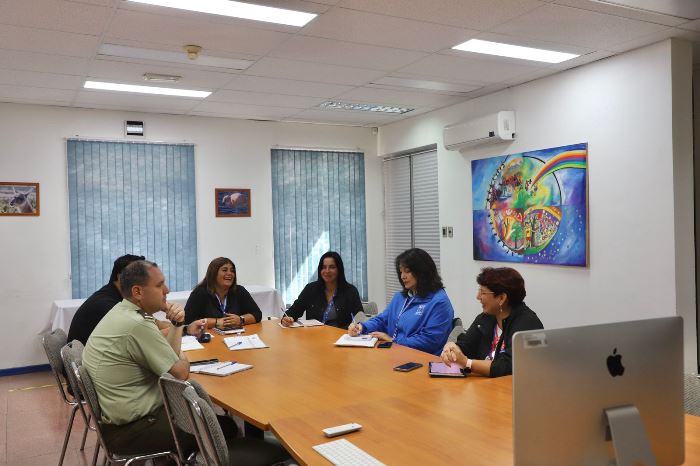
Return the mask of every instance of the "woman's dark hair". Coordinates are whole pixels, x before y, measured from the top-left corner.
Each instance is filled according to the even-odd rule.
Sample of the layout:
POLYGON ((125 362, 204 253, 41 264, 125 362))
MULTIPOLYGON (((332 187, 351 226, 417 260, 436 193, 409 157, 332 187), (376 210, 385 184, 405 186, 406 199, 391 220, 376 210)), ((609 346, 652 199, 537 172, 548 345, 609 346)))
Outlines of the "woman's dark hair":
POLYGON ((342 289, 347 287, 347 281, 345 275, 343 262, 341 256, 337 252, 333 251, 328 251, 321 256, 317 269, 317 282, 321 285, 325 285, 323 280, 321 276, 321 271, 323 267, 323 262, 325 258, 332 258, 334 261, 337 268, 337 289, 342 289))
POLYGON ((493 292, 494 296, 505 293, 508 299, 508 303, 511 307, 522 303, 526 295, 524 280, 520 273, 513 268, 505 267, 497 268, 487 267, 482 269, 476 279, 477 283, 482 286, 493 292))
POLYGON ((205 277, 200 284, 206 287, 209 292, 214 293, 216 292, 216 285, 218 272, 221 267, 229 263, 233 267, 234 277, 233 284, 230 290, 235 292, 237 283, 237 277, 235 264, 229 259, 225 257, 218 257, 211 261, 207 269, 205 277))
POLYGON ((402 284, 400 266, 408 268, 417 281, 417 289, 416 291, 419 296, 424 297, 431 293, 444 288, 435 263, 430 255, 424 250, 417 248, 413 248, 405 251, 398 255, 395 260, 395 267, 399 282, 403 288, 402 293, 407 296, 408 291, 402 284))

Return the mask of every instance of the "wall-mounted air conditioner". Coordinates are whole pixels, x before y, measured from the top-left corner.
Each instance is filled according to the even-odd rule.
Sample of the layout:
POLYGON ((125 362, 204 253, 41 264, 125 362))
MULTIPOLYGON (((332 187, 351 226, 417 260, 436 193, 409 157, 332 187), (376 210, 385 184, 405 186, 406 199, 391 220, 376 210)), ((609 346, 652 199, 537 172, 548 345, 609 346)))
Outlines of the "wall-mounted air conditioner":
POLYGON ((471 120, 446 126, 443 131, 443 139, 445 148, 449 150, 459 150, 470 147, 486 144, 490 144, 515 140, 515 111, 500 111, 495 113, 471 120))

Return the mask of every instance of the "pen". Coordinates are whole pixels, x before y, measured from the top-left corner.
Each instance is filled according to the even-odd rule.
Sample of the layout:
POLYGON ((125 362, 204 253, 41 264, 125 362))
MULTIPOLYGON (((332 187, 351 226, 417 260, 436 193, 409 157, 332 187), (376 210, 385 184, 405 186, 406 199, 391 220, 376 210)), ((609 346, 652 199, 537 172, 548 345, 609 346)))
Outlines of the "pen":
POLYGON ((239 341, 234 343, 230 345, 229 344, 229 349, 242 344, 243 342, 244 341, 239 341))
POLYGON ((225 367, 232 365, 236 363, 236 361, 232 361, 224 363, 218 367, 217 368, 216 370, 219 370, 225 367))

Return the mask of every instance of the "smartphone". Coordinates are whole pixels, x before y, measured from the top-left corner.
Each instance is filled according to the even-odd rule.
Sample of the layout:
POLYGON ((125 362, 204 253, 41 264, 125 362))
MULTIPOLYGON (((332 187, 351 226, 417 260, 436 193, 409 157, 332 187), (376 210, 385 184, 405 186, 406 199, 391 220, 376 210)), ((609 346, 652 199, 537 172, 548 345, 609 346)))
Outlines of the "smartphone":
POLYGON ((423 366, 423 364, 414 362, 409 362, 395 367, 394 366, 394 370, 404 372, 408 372, 419 368, 423 366))
POLYGON ((389 341, 383 341, 376 346, 379 348, 389 348, 392 346, 393 342, 389 341))

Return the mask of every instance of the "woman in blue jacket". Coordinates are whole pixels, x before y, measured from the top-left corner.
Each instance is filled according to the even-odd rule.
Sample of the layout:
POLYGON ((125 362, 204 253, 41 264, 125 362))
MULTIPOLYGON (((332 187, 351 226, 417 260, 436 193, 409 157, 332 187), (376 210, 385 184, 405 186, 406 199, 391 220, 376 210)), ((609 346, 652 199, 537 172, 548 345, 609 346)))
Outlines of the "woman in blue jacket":
POLYGON ((454 312, 434 262, 428 253, 421 249, 415 248, 402 252, 395 260, 396 271, 403 290, 395 295, 384 312, 362 323, 351 324, 347 332, 352 336, 367 334, 377 337, 381 341, 394 341, 399 344, 433 354, 439 355, 451 331, 454 312))

